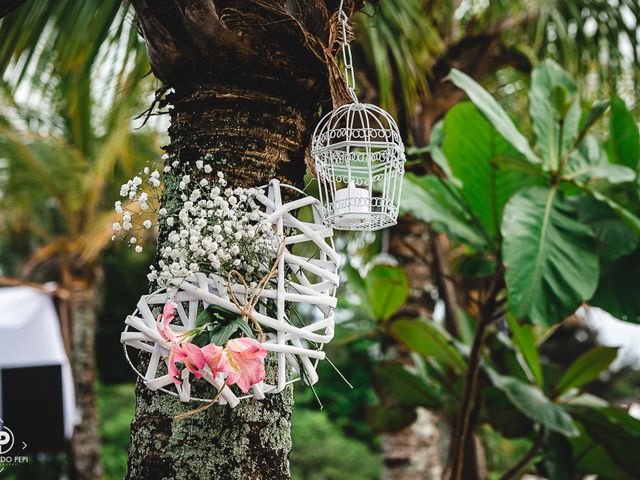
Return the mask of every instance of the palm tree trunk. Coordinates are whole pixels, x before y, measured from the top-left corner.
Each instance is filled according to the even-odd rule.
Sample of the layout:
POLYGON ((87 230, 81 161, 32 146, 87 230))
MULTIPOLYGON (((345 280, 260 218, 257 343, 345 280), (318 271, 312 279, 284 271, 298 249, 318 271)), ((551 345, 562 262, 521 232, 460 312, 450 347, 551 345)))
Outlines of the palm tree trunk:
MULTIPOLYGON (((319 96, 314 90, 304 91, 281 78, 273 77, 257 68, 251 71, 211 73, 206 80, 189 86, 177 87, 169 99, 172 103, 169 154, 169 161, 179 160, 181 171, 197 179, 203 173, 195 168, 194 162, 206 154, 211 154, 209 162, 214 168, 212 175, 223 171, 230 186, 260 186, 277 177, 284 183, 302 186, 304 171, 304 154, 317 111, 319 96)), ((293 400, 291 387, 281 393, 268 395, 264 401, 246 400, 233 409, 227 406, 216 406, 182 421, 174 421, 174 415, 195 408, 192 404, 186 406, 167 394, 153 392, 138 384, 135 418, 132 423, 127 479, 161 478, 184 479, 289 479, 289 453, 292 447, 290 431, 293 400)), ((164 203, 178 201, 168 179, 164 203)), ((273 366, 267 362, 267 378, 275 373, 273 366)), ((159 248, 163 245, 164 237, 161 233, 159 248)))
POLYGON ((70 301, 72 336, 71 340, 72 346, 71 365, 74 378, 76 403, 80 416, 80 423, 75 427, 71 448, 71 472, 72 478, 80 480, 97 480, 101 478, 103 471, 100 454, 101 448, 96 397, 95 336, 96 328, 96 308, 97 292, 95 287, 88 286, 86 282, 74 280, 70 289, 71 294, 70 301))

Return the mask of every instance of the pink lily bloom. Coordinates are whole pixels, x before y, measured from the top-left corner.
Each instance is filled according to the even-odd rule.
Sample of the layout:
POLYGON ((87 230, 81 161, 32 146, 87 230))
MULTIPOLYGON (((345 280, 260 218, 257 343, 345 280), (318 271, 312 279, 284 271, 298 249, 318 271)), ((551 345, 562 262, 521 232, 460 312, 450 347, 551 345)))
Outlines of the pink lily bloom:
POLYGON ((210 369, 214 379, 218 373, 228 373, 230 369, 229 363, 222 347, 213 344, 209 344, 201 349, 203 355, 206 363, 210 369))
POLYGON ((266 357, 267 353, 266 349, 257 341, 253 339, 243 337, 228 341, 224 350, 230 367, 227 380, 228 385, 237 384, 242 392, 247 393, 251 386, 261 382, 265 376, 264 358, 266 357))
MULTIPOLYGON (((205 359, 201 350, 197 345, 191 343, 173 344, 172 346, 170 356, 170 365, 173 365, 176 370, 178 370, 174 363, 178 362, 182 362, 189 371, 194 374, 197 379, 202 377, 200 371, 205 365, 205 359)), ((170 374, 174 379, 174 384, 175 382, 174 370, 170 366, 170 374)))
POLYGON ((171 302, 167 302, 164 306, 163 311, 157 318, 156 323, 158 331, 162 337, 164 339, 172 342, 178 340, 178 336, 176 334, 168 325, 174 320, 175 305, 171 302))

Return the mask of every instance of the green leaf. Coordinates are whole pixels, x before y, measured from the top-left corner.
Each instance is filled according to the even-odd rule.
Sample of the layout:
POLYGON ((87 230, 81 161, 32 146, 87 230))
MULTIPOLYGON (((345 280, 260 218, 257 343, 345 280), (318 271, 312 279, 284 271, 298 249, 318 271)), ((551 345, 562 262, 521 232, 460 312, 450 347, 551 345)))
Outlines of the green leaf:
POLYGON ((561 394, 573 388, 579 388, 588 383, 596 379, 600 373, 607 369, 615 359, 618 351, 618 347, 613 347, 599 346, 588 351, 575 360, 558 381, 555 387, 555 393, 561 394))
POLYGON ((408 279, 406 272, 402 267, 397 267, 386 265, 375 265, 368 273, 365 279, 364 278, 372 311, 376 320, 386 321, 398 311, 401 306, 405 303, 409 295, 410 291, 408 279))
POLYGON ((239 329, 239 325, 235 322, 231 322, 226 324, 219 324, 214 327, 211 331, 210 338, 210 343, 220 346, 224 345, 225 342, 239 329))
POLYGON ((543 462, 546 470, 546 474, 545 478, 549 480, 564 480, 576 478, 575 465, 572 456, 571 446, 567 438, 557 433, 550 432, 545 436, 543 462))
POLYGON ((628 167, 621 165, 610 164, 608 160, 605 152, 596 138, 592 136, 587 136, 584 142, 579 146, 578 150, 574 150, 569 157, 567 165, 564 174, 564 178, 568 180, 574 180, 581 183, 593 183, 600 180, 604 180, 610 184, 615 184, 633 182, 636 177, 636 173, 628 167))
POLYGON ((523 325, 519 324, 516 318, 509 312, 507 314, 507 320, 513 336, 512 341, 518 352, 520 352, 527 366, 537 385, 541 387, 544 385, 543 375, 532 325, 523 325))
POLYGON ((535 421, 540 423, 550 430, 571 437, 578 435, 578 431, 570 415, 560 406, 554 403, 543 394, 542 391, 535 387, 522 382, 512 377, 503 376, 490 369, 486 369, 494 386, 504 392, 514 405, 517 408, 525 415, 535 421))
POLYGON ((439 408, 443 401, 434 392, 419 376, 411 372, 398 363, 384 362, 375 368, 373 375, 373 386, 377 393, 382 404, 387 407, 397 406, 414 407, 421 406, 427 408, 439 408))
POLYGON ((394 407, 372 406, 367 408, 367 421, 374 431, 378 433, 398 431, 411 424, 416 420, 417 416, 415 409, 403 407, 394 407))
POLYGON ((640 236, 640 218, 622 205, 598 190, 586 188, 586 191, 594 197, 597 200, 602 202, 609 206, 636 235, 640 236))
POLYGON ((595 233, 599 246, 599 251, 601 259, 612 260, 631 253, 637 247, 640 242, 640 238, 625 224, 617 213, 605 203, 596 200, 590 196, 583 196, 578 203, 579 217, 581 222, 590 226, 595 233))
POLYGON ((473 224, 471 217, 462 205, 463 199, 453 184, 445 179, 440 179, 434 176, 418 176, 408 173, 404 177, 402 196, 402 210, 407 213, 426 223, 431 224, 438 230, 447 233, 451 238, 481 250, 486 249, 486 240, 483 236, 478 226, 473 224))
POLYGON ((529 162, 533 164, 541 164, 540 160, 531 148, 526 138, 517 128, 507 114, 498 103, 491 95, 469 76, 456 69, 452 69, 449 75, 449 77, 454 84, 466 92, 469 98, 503 137, 508 142, 519 152, 526 157, 529 162))
POLYGON ((404 344, 411 350, 426 357, 431 357, 440 362, 454 369, 459 372, 463 372, 466 367, 466 363, 459 351, 454 347, 452 338, 442 329, 432 322, 421 320, 399 320, 392 323, 389 329, 391 334, 404 344))
POLYGON ((515 407, 511 401, 502 390, 491 386, 482 390, 483 399, 482 404, 483 409, 482 414, 484 419, 503 436, 507 438, 520 438, 529 436, 533 430, 534 425, 531 419, 527 416, 523 415, 519 409, 515 407))
POLYGON ((596 290, 599 272, 595 239, 590 229, 577 221, 575 205, 563 199, 556 188, 532 187, 519 192, 508 203, 504 212, 502 227, 504 260, 510 307, 516 317, 527 319, 537 324, 550 325, 559 322, 578 308, 583 301, 590 299, 596 290))
POLYGON ((640 449, 640 421, 632 417, 623 410, 611 407, 598 408, 578 407, 571 407, 570 411, 576 420, 580 422, 589 436, 604 449, 618 466, 634 478, 640 478, 640 464, 637 460, 637 456, 640 449))
POLYGON ((443 150, 446 156, 453 176, 462 182, 461 192, 466 202, 489 234, 494 238, 499 230, 503 207, 510 197, 521 188, 532 185, 536 180, 536 176, 524 175, 517 171, 500 169, 497 166, 500 157, 523 158, 504 139, 471 102, 464 102, 455 106, 447 113, 444 123, 444 136, 443 150))
POLYGON ((577 137, 581 112, 574 82, 570 75, 554 62, 547 59, 533 70, 531 80, 531 86, 529 92, 529 109, 536 138, 537 144, 545 164, 555 171, 559 168, 561 156, 577 137), (560 138, 560 124, 562 120, 562 138, 560 138), (562 101, 562 105, 557 105, 558 101, 562 101))
POLYGON ((624 165, 636 171, 640 157, 640 133, 637 125, 632 115, 627 109, 623 100, 616 96, 611 97, 611 117, 609 126, 610 132, 610 158, 613 163, 624 165))
POLYGON ((240 318, 236 318, 226 323, 217 324, 211 331, 210 343, 212 343, 221 346, 239 330, 247 337, 254 338, 254 333, 248 323, 240 318))
POLYGON ((632 254, 621 257, 612 262, 605 262, 602 267, 601 277, 597 291, 589 303, 594 306, 600 307, 621 320, 633 323, 640 323, 640 288, 640 276, 632 272, 640 272, 640 250, 636 249, 632 254))

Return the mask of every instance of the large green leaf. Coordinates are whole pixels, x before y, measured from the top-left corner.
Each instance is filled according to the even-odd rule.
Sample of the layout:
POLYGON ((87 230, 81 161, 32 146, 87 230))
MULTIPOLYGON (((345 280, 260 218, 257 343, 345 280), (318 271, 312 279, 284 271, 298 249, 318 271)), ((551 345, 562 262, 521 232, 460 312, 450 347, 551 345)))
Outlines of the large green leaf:
POLYGON ((570 407, 572 415, 582 424, 589 437, 602 446, 617 465, 634 478, 640 478, 640 464, 637 460, 637 456, 640 449, 640 421, 632 417, 623 410, 611 407, 596 408, 580 407, 570 407))
POLYGON ((537 177, 515 171, 498 168, 499 159, 505 157, 523 159, 520 155, 495 129, 472 103, 464 102, 455 106, 447 113, 444 123, 444 138, 443 149, 453 176, 462 182, 462 195, 475 215, 480 220, 487 231, 494 237, 499 230, 502 211, 509 198, 522 187, 532 185, 537 177))
POLYGON ((404 268, 386 265, 376 265, 370 270, 365 278, 365 283, 372 312, 376 320, 387 321, 405 303, 409 295, 410 291, 408 279, 406 272, 404 268))
POLYGON ((532 325, 521 325, 512 314, 508 311, 507 319, 512 335, 512 341, 517 350, 522 356, 527 366, 537 385, 541 387, 544 385, 543 375, 532 325))
POLYGON ((447 233, 451 238, 474 247, 480 250, 484 250, 487 243, 480 230, 479 226, 474 224, 470 214, 463 206, 464 201, 458 190, 450 181, 432 176, 418 176, 408 173, 404 177, 401 206, 404 212, 409 213, 426 223, 431 224, 438 230, 447 233))
POLYGON ((575 83, 569 74, 553 61, 547 59, 533 70, 529 95, 529 109, 538 146, 544 162, 553 170, 557 170, 563 153, 573 142, 577 137, 581 113, 575 83), (561 129, 560 124, 562 120, 562 138, 560 138, 561 129))
POLYGON ((470 77, 457 69, 452 69, 449 75, 449 77, 454 84, 466 92, 469 98, 503 137, 508 142, 532 164, 540 164, 540 160, 531 148, 526 138, 517 128, 507 114, 493 97, 489 93, 470 77))
POLYGON ((561 394, 572 388, 579 388, 588 383, 594 380, 605 370, 610 366, 617 356, 618 348, 614 347, 598 346, 586 352, 573 362, 569 368, 558 381, 555 387, 555 394, 561 394))
POLYGON ((637 169, 640 158, 640 135, 638 126, 632 115, 627 109, 623 100, 616 96, 611 97, 611 116, 609 125, 610 131, 609 150, 610 158, 612 162, 627 166, 634 170, 637 169))
POLYGON ((640 276, 636 274, 640 271, 640 250, 636 249, 632 254, 621 257, 611 262, 605 262, 602 266, 601 278, 596 293, 590 301, 591 305, 599 307, 622 320, 634 323, 640 323, 640 286, 640 276))
POLYGON ((544 395, 542 391, 515 378, 501 375, 490 369, 487 369, 492 382, 495 387, 503 391, 513 404, 517 408, 525 415, 535 421, 540 423, 551 431, 557 432, 569 437, 578 435, 578 431, 571 417, 561 406, 554 403, 544 395))
POLYGON ((442 401, 438 394, 416 374, 408 370, 400 364, 388 362, 384 362, 377 366, 373 373, 373 386, 379 396, 381 403, 385 406, 395 406, 437 408, 441 405, 442 401))
POLYGON ((454 347, 452 338, 442 329, 432 322, 421 320, 399 320, 392 323, 390 327, 390 333, 403 343, 411 350, 427 357, 431 357, 442 363, 451 367, 460 372, 464 371, 466 367, 465 361, 459 351, 454 347))
POLYGON ((520 192, 511 199, 505 208, 502 226, 504 263, 506 267, 506 280, 509 293, 509 304, 516 317, 528 319, 535 323, 551 325, 560 321, 577 309, 582 301, 589 300, 595 291, 599 272, 594 234, 588 228, 576 220, 576 210, 574 205, 561 197, 561 193, 555 188, 531 187, 520 192))

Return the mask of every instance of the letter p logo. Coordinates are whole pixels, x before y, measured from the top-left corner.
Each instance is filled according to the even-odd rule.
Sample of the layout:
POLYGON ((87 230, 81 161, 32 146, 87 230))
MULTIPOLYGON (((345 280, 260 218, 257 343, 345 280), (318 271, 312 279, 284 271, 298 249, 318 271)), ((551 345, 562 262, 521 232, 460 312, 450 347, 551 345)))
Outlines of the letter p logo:
POLYGON ((7 427, 3 427, 0 431, 0 454, 5 454, 9 452, 12 448, 14 443, 14 439, 13 434, 7 427))

